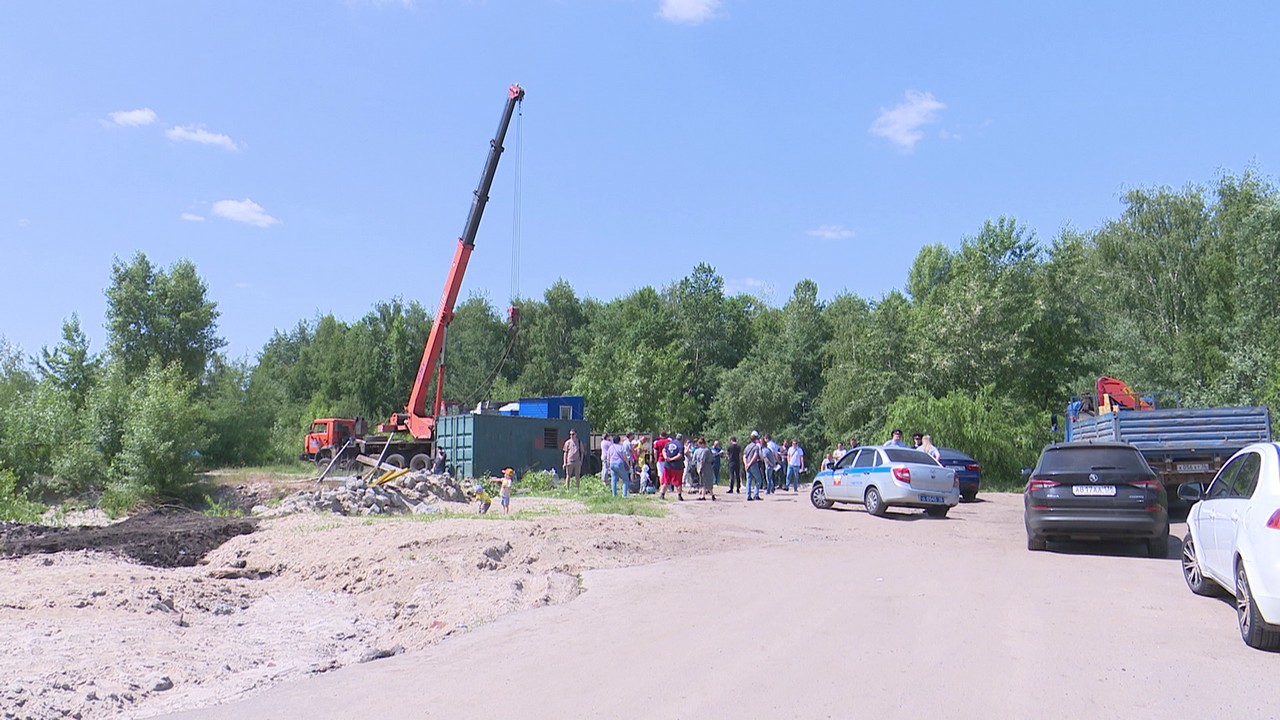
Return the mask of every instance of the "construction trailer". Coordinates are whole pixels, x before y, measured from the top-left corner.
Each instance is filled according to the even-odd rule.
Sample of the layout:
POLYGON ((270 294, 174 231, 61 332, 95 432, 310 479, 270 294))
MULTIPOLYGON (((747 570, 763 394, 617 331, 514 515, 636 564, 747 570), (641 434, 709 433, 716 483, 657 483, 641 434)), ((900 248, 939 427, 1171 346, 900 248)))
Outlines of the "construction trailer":
POLYGON ((550 396, 534 398, 522 398, 515 402, 502 405, 498 414, 514 416, 540 418, 556 418, 572 420, 582 420, 585 416, 585 400, 583 396, 577 395, 567 395, 563 396, 550 396))
POLYGON ((580 439, 590 437, 590 424, 582 419, 564 419, 557 417, 530 417, 494 414, 468 413, 436 417, 436 444, 446 453, 446 470, 456 478, 498 476, 505 467, 513 468, 519 477, 532 470, 554 471, 563 474, 563 445, 572 429, 580 439))

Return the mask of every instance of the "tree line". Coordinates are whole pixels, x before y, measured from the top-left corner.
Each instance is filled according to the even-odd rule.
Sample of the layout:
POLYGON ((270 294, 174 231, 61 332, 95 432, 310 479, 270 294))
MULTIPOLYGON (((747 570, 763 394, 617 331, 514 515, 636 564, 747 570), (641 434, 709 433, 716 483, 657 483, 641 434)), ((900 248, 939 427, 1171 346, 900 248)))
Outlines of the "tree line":
MULTIPOLYGON (((1011 217, 994 218, 953 247, 941 242, 921 248, 901 289, 870 299, 850 290, 822 302, 816 282, 802 279, 779 308, 748 294, 730 294, 713 266, 703 263, 665 288, 645 287, 606 302, 580 296, 563 278, 537 298, 518 299, 522 318, 514 328, 486 297, 476 294, 458 305, 446 341, 446 397, 468 408, 483 400, 570 394, 585 395, 588 418, 598 431, 682 431, 724 437, 757 429, 800 441, 813 457, 840 440, 883 441, 891 427, 922 431, 978 457, 990 482, 1012 488, 1050 435, 1050 417, 1101 374, 1118 376, 1140 391, 1177 391, 1184 405, 1272 404, 1280 390, 1280 206, 1273 183, 1251 172, 1181 189, 1143 187, 1124 194, 1122 214, 1092 230, 1063 229, 1046 242, 1011 217)), ((375 423, 404 407, 433 318, 418 302, 382 301, 355 323, 324 315, 276 332, 252 361, 226 358, 217 329, 218 312, 194 266, 185 260, 159 269, 141 254, 114 263, 107 291, 106 348, 93 352, 75 315, 64 323, 61 341, 31 357, 0 341, 0 495, 86 496, 119 507, 182 493, 200 467, 288 462, 300 452, 302 435, 313 418, 363 416, 375 423)))

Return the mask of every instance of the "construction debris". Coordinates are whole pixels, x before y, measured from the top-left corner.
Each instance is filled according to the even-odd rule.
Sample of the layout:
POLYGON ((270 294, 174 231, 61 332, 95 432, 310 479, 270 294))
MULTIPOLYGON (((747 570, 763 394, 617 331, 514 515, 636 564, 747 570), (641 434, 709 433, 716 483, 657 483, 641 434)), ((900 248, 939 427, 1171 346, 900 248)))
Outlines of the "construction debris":
POLYGON ((475 485, 469 480, 459 481, 448 475, 397 469, 395 473, 370 480, 359 476, 346 480, 341 487, 299 492, 284 499, 274 507, 262 505, 252 508, 255 515, 281 515, 302 512, 329 512, 344 515, 428 514, 442 511, 444 503, 462 504, 474 502, 476 497, 475 485))

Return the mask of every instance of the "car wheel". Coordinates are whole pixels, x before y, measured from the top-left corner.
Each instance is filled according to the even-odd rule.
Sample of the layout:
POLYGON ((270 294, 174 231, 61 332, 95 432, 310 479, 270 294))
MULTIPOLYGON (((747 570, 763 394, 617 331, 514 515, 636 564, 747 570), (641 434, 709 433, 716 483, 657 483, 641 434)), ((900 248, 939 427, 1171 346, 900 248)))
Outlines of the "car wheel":
POLYGON ((394 466, 397 468, 405 468, 405 459, 403 455, 398 453, 391 453, 384 459, 384 463, 394 466))
POLYGON ((1047 540, 1042 537, 1035 535, 1028 531, 1027 536, 1027 549, 1030 551, 1043 551, 1047 550, 1047 540))
POLYGON ((878 517, 882 517, 887 513, 887 508, 877 488, 873 486, 867 489, 864 498, 864 502, 867 512, 872 515, 878 517))
POLYGON ((1161 559, 1168 557, 1168 547, 1169 533, 1167 527, 1159 537, 1148 539, 1147 546, 1148 556, 1152 558, 1161 559))
POLYGON ((930 517, 937 518, 944 518, 948 515, 949 507, 946 506, 940 507, 930 507, 925 509, 926 514, 930 517))
POLYGON ((965 502, 974 502, 977 497, 977 491, 962 494, 962 500, 965 502))
POLYGON ((1236 582, 1236 600, 1238 619, 1242 639, 1250 647, 1265 650, 1280 650, 1280 631, 1268 628, 1261 616, 1253 597, 1244 565, 1242 561, 1237 561, 1236 582))
POLYGON ((1198 557, 1198 551, 1193 542, 1192 535, 1188 532, 1183 541, 1183 548, 1181 561, 1183 577, 1189 588, 1194 594, 1202 596, 1215 596, 1221 594, 1219 586, 1213 581, 1204 576, 1198 557))
POLYGON ((810 498, 814 507, 820 509, 830 509, 834 504, 834 502, 826 499, 824 489, 821 483, 815 481, 811 486, 810 498))

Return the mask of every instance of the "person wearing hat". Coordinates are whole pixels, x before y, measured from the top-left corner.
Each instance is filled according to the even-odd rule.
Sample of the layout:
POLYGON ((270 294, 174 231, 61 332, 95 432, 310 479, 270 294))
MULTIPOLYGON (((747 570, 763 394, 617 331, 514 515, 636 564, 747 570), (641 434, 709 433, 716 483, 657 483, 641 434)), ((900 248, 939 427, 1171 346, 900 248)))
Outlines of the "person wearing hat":
POLYGON ((499 495, 500 503, 505 513, 509 514, 510 510, 510 502, 513 480, 514 482, 514 472, 512 468, 505 468, 501 480, 499 495))
POLYGON ((884 444, 884 447, 889 448, 907 448, 903 440, 903 431, 898 428, 893 428, 891 435, 891 439, 884 444))
POLYGON ((475 490, 475 499, 477 503, 477 509, 479 514, 483 514, 487 513, 491 506, 492 497, 484 486, 483 482, 477 479, 474 484, 475 490))

